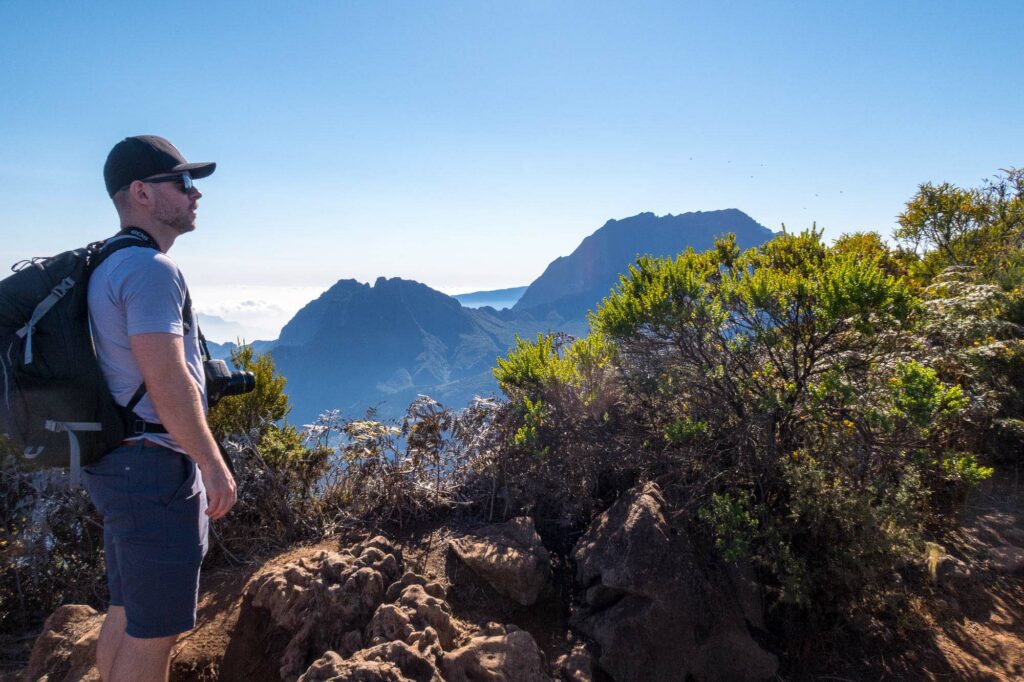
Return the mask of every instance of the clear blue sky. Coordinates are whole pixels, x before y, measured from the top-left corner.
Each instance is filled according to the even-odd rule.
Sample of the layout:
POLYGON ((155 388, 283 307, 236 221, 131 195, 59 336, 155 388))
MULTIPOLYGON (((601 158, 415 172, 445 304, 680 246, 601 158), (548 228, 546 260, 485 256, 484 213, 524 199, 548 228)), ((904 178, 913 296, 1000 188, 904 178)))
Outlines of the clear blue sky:
POLYGON ((216 160, 219 171, 200 185, 199 229, 171 250, 190 281, 197 307, 266 330, 338 278, 408 277, 448 292, 525 285, 607 220, 649 211, 660 214, 737 207, 772 229, 822 225, 830 237, 861 228, 890 233, 896 215, 920 182, 945 180, 973 186, 1002 167, 1024 165, 1024 97, 1022 89, 1024 2, 1006 2, 397 2, 207 3, 24 2, 0 1, 0 217, 4 232, 0 263, 62 250, 112 233, 116 219, 102 185, 101 166, 111 145, 128 134, 155 133, 169 137, 191 160, 216 160))

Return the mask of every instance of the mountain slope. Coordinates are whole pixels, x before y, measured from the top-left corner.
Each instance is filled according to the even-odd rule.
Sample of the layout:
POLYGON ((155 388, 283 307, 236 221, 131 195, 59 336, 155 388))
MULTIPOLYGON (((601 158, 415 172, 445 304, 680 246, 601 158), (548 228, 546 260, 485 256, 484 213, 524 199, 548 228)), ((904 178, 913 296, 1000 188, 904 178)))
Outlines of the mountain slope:
POLYGON ((348 280, 341 281, 305 307, 285 327, 272 354, 281 373, 288 378, 287 391, 293 401, 295 416, 301 421, 308 421, 324 410, 339 408, 348 417, 360 415, 367 407, 378 406, 383 416, 399 415, 418 393, 427 393, 438 399, 452 399, 459 407, 474 394, 492 392, 495 387, 489 370, 514 342, 516 333, 529 333, 535 324, 530 316, 504 316, 490 309, 475 310, 463 307, 454 299, 415 281, 379 278, 372 286, 348 280))
POLYGON ((567 319, 579 319, 598 304, 618 281, 618 274, 625 272, 638 255, 664 256, 677 254, 689 247, 699 251, 712 247, 715 237, 730 232, 735 233, 740 247, 746 249, 764 243, 775 235, 737 208, 658 217, 649 212, 620 220, 611 220, 587 238, 568 256, 556 258, 528 288, 513 308, 517 312, 531 310, 535 313, 554 311, 567 319))

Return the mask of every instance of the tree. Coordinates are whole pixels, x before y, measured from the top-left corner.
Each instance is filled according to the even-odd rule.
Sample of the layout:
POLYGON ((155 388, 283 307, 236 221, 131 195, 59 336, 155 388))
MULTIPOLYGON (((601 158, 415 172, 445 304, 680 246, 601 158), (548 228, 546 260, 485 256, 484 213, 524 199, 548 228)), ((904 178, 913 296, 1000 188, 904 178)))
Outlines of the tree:
POLYGON ((1021 261, 1021 249, 1024 245, 1024 169, 1010 168, 976 188, 963 188, 947 183, 936 185, 929 183, 922 184, 897 219, 898 225, 893 236, 911 249, 918 258, 917 270, 920 280, 928 280, 949 266, 976 268, 980 277, 999 282, 1008 290, 1024 282, 1024 265, 1021 261))
POLYGON ((284 390, 286 379, 277 372, 273 359, 268 353, 256 354, 251 345, 240 345, 231 353, 231 363, 240 370, 252 372, 255 380, 255 390, 242 395, 225 397, 210 410, 208 419, 211 430, 219 440, 238 434, 248 434, 254 430, 259 431, 266 425, 275 423, 285 418, 291 408, 284 390))

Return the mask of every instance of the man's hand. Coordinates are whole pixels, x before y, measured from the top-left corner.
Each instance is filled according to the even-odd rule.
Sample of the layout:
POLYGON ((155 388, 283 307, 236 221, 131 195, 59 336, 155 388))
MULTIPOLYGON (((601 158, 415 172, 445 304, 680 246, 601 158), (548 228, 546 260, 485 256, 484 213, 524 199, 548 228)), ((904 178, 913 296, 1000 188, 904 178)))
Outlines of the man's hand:
POLYGON ((208 506, 206 513, 212 520, 216 520, 224 516, 236 502, 236 482, 222 460, 219 457, 217 462, 214 466, 206 468, 200 465, 207 494, 208 506))
POLYGON ((130 336, 131 350, 142 372, 149 396, 163 425, 175 440, 199 466, 207 492, 208 506, 207 513, 210 518, 216 520, 226 515, 236 501, 236 484, 221 455, 216 442, 207 425, 199 389, 190 374, 185 359, 182 337, 171 333, 151 333, 130 336))

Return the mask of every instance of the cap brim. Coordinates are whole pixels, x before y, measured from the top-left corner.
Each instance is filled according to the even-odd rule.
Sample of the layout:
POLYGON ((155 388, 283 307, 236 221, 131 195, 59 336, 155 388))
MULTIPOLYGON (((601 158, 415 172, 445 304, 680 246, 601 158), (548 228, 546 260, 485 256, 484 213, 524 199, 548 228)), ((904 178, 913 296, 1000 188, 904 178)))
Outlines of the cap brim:
POLYGON ((216 162, 197 162, 195 163, 187 163, 174 166, 171 170, 172 172, 188 171, 193 179, 200 179, 210 176, 216 169, 216 162))

